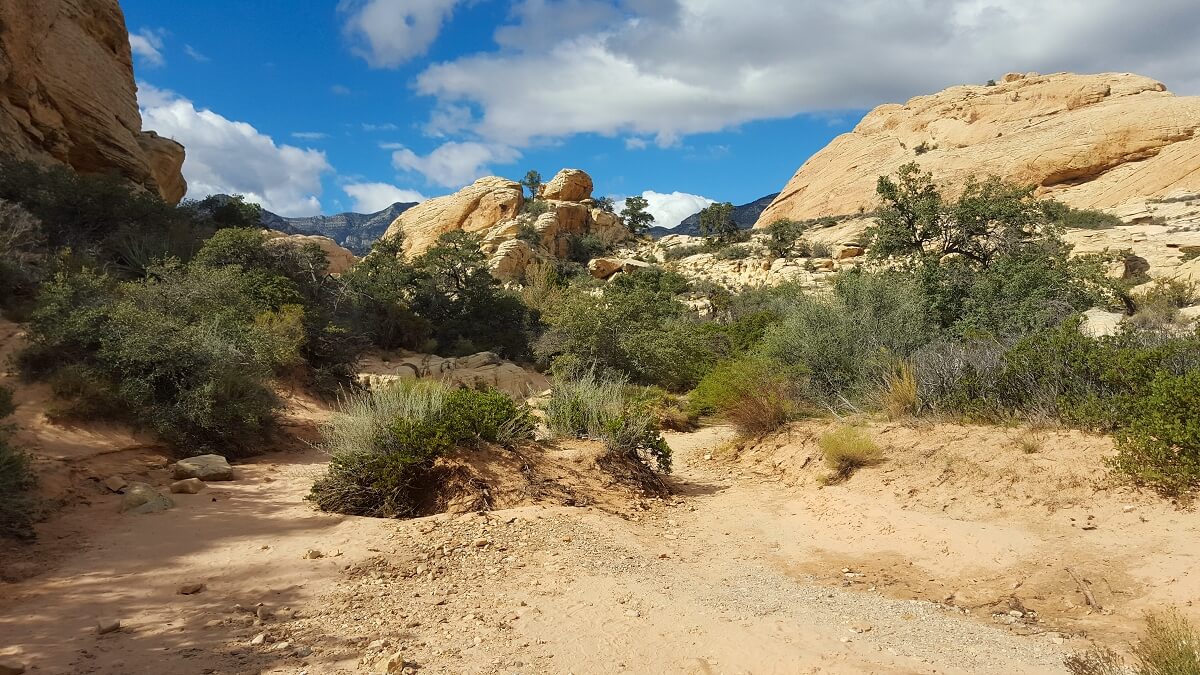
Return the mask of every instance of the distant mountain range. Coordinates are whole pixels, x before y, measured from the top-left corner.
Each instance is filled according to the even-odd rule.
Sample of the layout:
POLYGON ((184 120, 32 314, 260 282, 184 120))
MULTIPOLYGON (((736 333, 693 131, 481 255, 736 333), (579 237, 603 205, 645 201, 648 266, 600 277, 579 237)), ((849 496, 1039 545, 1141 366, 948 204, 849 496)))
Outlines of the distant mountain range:
POLYGON ((365 255, 370 249, 373 243, 381 237, 392 222, 403 212, 416 205, 416 203, 396 203, 381 211, 369 214, 362 214, 350 212, 329 216, 319 216, 296 218, 283 217, 265 210, 261 213, 263 227, 291 234, 309 234, 327 236, 359 256, 365 255))
MULTIPOLYGON (((750 229, 758 219, 760 215, 772 202, 779 193, 775 193, 763 197, 752 202, 734 207, 733 214, 733 219, 740 229, 750 229)), ((684 234, 694 236, 700 235, 700 211, 685 219, 677 226, 673 228, 661 227, 652 227, 646 232, 656 239, 669 234, 684 234)))

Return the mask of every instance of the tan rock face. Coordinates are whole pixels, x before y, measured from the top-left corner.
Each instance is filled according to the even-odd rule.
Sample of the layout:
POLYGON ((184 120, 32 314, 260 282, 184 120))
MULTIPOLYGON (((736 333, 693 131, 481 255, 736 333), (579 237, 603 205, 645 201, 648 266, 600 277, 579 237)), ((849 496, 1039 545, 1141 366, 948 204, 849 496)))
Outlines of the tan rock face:
POLYGON ((543 199, 573 202, 579 202, 591 198, 593 187, 593 179, 585 172, 578 169, 563 169, 550 181, 543 185, 538 196, 543 199))
POLYGON ((265 230, 269 245, 286 245, 299 247, 308 244, 317 244, 326 255, 329 261, 326 273, 340 275, 352 267, 359 260, 352 252, 338 244, 331 238, 318 235, 310 235, 288 234, 272 230, 265 230))
POLYGON ((521 186, 517 182, 492 176, 480 178, 472 184, 453 194, 428 200, 406 211, 389 226, 383 238, 390 238, 400 235, 404 236, 404 250, 407 256, 419 255, 433 246, 441 235, 456 230, 484 233, 502 221, 516 217, 524 205, 521 186))
POLYGON ((1080 208, 1115 208, 1138 198, 1200 191, 1200 97, 1175 97, 1161 83, 1135 74, 1098 74, 1008 75, 996 86, 958 86, 900 104, 881 105, 867 115, 851 133, 841 135, 802 165, 775 201, 763 212, 756 226, 760 228, 779 218, 804 219, 873 209, 877 203, 875 188, 878 176, 892 174, 899 166, 914 160, 952 191, 973 174, 981 177, 991 174, 1038 187, 1038 192, 1080 208))
POLYGON ((608 246, 623 241, 631 235, 616 215, 594 207, 590 199, 593 179, 585 173, 575 169, 564 169, 541 191, 547 210, 536 217, 522 212, 525 203, 519 183, 496 177, 486 177, 452 195, 429 200, 407 211, 392 223, 383 237, 404 236, 405 254, 411 257, 423 253, 433 246, 442 234, 456 230, 478 233, 482 239, 481 248, 489 257, 489 268, 496 277, 505 281, 518 281, 523 278, 526 267, 544 258, 567 258, 572 252, 571 238, 590 234, 608 246), (526 242, 515 239, 524 228, 537 235, 526 242))
POLYGON ((549 388, 549 382, 545 375, 524 369, 489 352, 457 358, 444 358, 432 355, 418 354, 394 358, 387 355, 372 355, 365 358, 359 364, 359 381, 365 386, 372 388, 382 387, 399 380, 430 379, 457 386, 476 388, 483 386, 491 387, 517 397, 526 397, 549 388))
POLYGON ((176 204, 187 190, 180 172, 184 149, 176 143, 142 132, 125 19, 117 0, 0 0, 0 152, 20 158, 66 165, 81 173, 115 174, 161 194, 166 201, 176 204))

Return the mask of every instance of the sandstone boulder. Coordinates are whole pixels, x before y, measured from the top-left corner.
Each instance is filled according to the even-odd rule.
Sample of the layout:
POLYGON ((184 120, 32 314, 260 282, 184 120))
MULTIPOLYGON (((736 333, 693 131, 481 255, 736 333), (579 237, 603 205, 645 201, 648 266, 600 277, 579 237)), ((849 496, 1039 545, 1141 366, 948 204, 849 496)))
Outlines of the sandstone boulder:
POLYGON ((365 357, 359 364, 359 382, 370 388, 383 387, 400 380, 431 379, 453 385, 473 388, 483 386, 494 388, 516 397, 523 397, 534 391, 541 391, 549 387, 549 381, 546 376, 502 359, 492 352, 483 352, 475 355, 456 358, 446 358, 424 354, 418 354, 396 358, 383 354, 365 357))
POLYGON ((131 54, 124 16, 117 0, 0 0, 0 125, 0 152, 20 158, 65 165, 83 174, 116 174, 159 194, 170 203, 177 203, 187 190, 180 170, 185 152, 179 144, 142 131, 131 54))
POLYGON ((174 481, 170 487, 171 493, 182 494, 197 494, 206 488, 205 481, 195 477, 174 481))
POLYGON ((915 160, 953 192, 970 176, 998 175, 1006 179, 1037 186, 1039 192, 1080 208, 1114 208, 1134 199, 1200 191, 1200 97, 1175 97, 1159 82, 1133 74, 1094 74, 1010 75, 995 86, 955 86, 938 93, 875 108, 851 132, 840 136, 804 163, 755 224, 761 228, 779 218, 803 219, 868 211, 876 205, 876 180, 915 160))
POLYGON ((301 247, 307 244, 316 244, 326 255, 329 262, 325 273, 339 275, 350 269, 359 260, 354 254, 329 237, 317 235, 288 234, 273 230, 265 230, 269 246, 288 246, 301 247))
POLYGON ((1112 312, 1099 308, 1092 308, 1083 313, 1083 321, 1080 326, 1080 332, 1091 337, 1105 337, 1115 335, 1126 318, 1124 314, 1112 312))
POLYGON ((524 279, 526 269, 535 258, 534 254, 528 243, 519 239, 510 239, 499 244, 495 252, 488 262, 489 271, 499 280, 507 282, 515 282, 524 279))
POLYGON ((167 510, 174 506, 174 502, 168 497, 159 492, 154 488, 146 483, 134 482, 127 486, 122 497, 120 511, 125 512, 131 512, 140 514, 155 513, 167 510))
POLYGON ((404 236, 404 253, 409 256, 420 255, 433 246, 441 235, 456 230, 483 233, 502 221, 513 218, 520 213, 524 203, 522 188, 518 183, 504 178, 490 176, 481 178, 454 194, 427 200, 402 213, 387 229, 383 238, 404 236))
POLYGON ((604 280, 610 278, 619 272, 631 272, 640 269, 649 269, 651 265, 640 260, 625 258, 597 258, 589 261, 588 266, 589 273, 596 279, 604 280))
POLYGON ((589 174, 581 170, 567 168, 561 170, 547 183, 542 186, 538 196, 543 199, 576 202, 581 202, 591 198, 593 187, 593 181, 589 174))
POLYGON ((206 454, 180 460, 174 464, 172 476, 176 480, 183 480, 194 478, 207 482, 214 481, 233 481, 233 470, 224 456, 213 454, 206 454))

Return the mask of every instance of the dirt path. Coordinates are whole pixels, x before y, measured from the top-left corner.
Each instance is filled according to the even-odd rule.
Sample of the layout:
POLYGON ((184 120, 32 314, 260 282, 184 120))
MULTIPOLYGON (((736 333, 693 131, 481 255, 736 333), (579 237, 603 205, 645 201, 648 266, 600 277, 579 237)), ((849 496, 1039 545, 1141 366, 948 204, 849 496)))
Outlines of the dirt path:
MULTIPOLYGON (((1065 648, 1046 636, 1022 637, 941 604, 889 599, 869 589, 832 587, 796 570, 796 552, 811 546, 787 490, 775 482, 742 476, 703 456, 729 434, 715 428, 676 436, 678 497, 634 503, 623 509, 531 507, 482 515, 442 516, 405 522, 336 517, 315 512, 302 498, 323 458, 315 452, 269 456, 240 469, 239 480, 195 495, 179 495, 177 508, 157 515, 111 517, 53 571, 28 581, 0 586, 0 659, 28 663, 31 673, 384 673, 392 655, 394 672, 449 673, 947 673, 1059 673, 1065 648), (122 620, 121 631, 97 636, 95 621, 107 617, 122 620), (206 584, 199 594, 181 596, 176 590, 188 583, 206 584)), ((94 503, 95 513, 113 513, 116 497, 94 503)))

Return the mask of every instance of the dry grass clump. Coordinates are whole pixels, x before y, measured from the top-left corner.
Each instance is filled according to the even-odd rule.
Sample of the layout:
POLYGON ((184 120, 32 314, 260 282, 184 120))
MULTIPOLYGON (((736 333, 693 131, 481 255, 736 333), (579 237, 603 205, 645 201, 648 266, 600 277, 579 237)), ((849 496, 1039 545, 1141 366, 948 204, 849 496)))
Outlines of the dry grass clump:
POLYGON ((1046 440, 1046 436, 1045 432, 1035 429, 1029 429, 1016 437, 1015 442, 1017 447, 1025 454, 1034 454, 1042 452, 1045 446, 1046 440))
POLYGON ((1139 641, 1133 645, 1131 650, 1136 662, 1129 667, 1120 656, 1108 648, 1095 648, 1082 654, 1071 655, 1064 663, 1072 675, 1200 675, 1200 634, 1178 611, 1173 608, 1160 612, 1152 612, 1145 615, 1146 629, 1139 641))
POLYGON ((831 472, 822 479, 825 484, 832 484, 844 481, 860 468, 880 463, 883 459, 882 451, 878 446, 862 429, 851 426, 845 426, 840 429, 825 434, 817 441, 823 453, 825 461, 831 472))
POLYGON ((903 362, 884 375, 880 397, 882 406, 890 420, 902 419, 914 416, 920 411, 921 405, 918 389, 918 382, 914 368, 910 363, 903 362))

